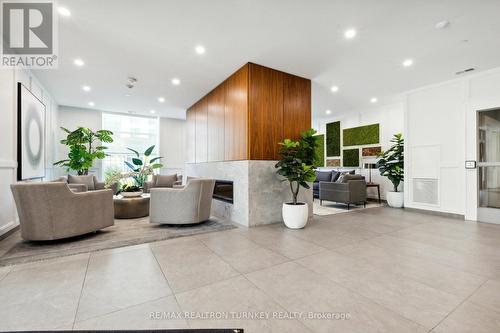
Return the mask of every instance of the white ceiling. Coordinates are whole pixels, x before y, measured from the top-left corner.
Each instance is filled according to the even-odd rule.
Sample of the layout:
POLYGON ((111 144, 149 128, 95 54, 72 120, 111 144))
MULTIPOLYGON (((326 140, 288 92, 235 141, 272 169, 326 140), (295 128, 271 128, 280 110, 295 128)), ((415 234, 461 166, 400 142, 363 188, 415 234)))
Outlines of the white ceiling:
POLYGON ((337 114, 370 106, 370 98, 376 96, 380 104, 392 101, 403 91, 457 77, 454 72, 474 66, 478 71, 500 66, 500 0, 284 0, 59 0, 59 5, 70 9, 72 16, 60 18, 59 41, 60 64, 58 70, 37 70, 36 75, 62 105, 85 107, 92 100, 97 109, 120 112, 132 111, 147 114, 152 108, 162 116, 184 118, 184 110, 246 62, 253 62, 313 79, 313 112, 315 117, 324 117, 326 108, 337 114), (350 27, 357 29, 357 37, 347 41, 342 33, 350 27), (130 90, 124 86, 129 75, 139 78, 136 87, 130 90), (450 27, 437 31, 435 23, 449 19, 450 27), (206 46, 206 55, 195 54, 194 47, 199 44, 206 46), (407 58, 414 58, 414 66, 405 69, 401 62, 407 58), (82 58, 86 65, 80 68, 73 65, 73 58, 82 58), (330 92, 331 85, 338 85, 340 89, 336 95, 330 92), (170 84, 173 77, 181 78, 180 86, 170 84), (92 91, 87 93, 80 88, 84 85, 92 86, 92 91), (156 101, 160 95, 167 101, 161 104, 156 101))

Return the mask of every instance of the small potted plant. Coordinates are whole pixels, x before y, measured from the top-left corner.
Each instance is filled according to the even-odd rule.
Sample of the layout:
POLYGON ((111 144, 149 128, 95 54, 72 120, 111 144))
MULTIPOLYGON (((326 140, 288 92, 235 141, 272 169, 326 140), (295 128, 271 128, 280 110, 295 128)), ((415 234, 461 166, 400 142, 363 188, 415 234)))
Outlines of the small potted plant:
POLYGON ((317 178, 313 167, 314 153, 317 144, 314 135, 316 131, 311 129, 301 134, 300 141, 295 141, 287 139, 280 143, 280 154, 282 158, 276 165, 277 173, 286 178, 282 181, 288 181, 292 195, 292 202, 283 203, 282 210, 283 219, 285 224, 288 228, 295 229, 303 228, 307 224, 309 208, 307 203, 302 202, 298 202, 299 187, 310 188, 308 182, 312 182, 317 178))
POLYGON ((400 183, 404 181, 404 140, 401 133, 394 135, 390 142, 394 144, 386 151, 379 155, 379 160, 376 166, 379 170, 381 175, 387 177, 392 183, 395 191, 389 191, 386 193, 386 197, 388 205, 395 208, 402 208, 404 205, 404 193, 398 190, 400 183))
POLYGON ((143 193, 142 189, 139 187, 135 185, 132 185, 124 184, 121 189, 120 193, 123 197, 128 198, 138 197, 142 195, 143 193))

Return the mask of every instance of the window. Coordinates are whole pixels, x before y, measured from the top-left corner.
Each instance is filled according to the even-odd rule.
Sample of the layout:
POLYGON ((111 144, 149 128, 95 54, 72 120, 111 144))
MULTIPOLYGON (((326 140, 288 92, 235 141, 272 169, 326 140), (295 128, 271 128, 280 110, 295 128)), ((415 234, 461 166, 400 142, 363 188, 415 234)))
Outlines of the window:
POLYGON ((117 169, 123 171, 131 171, 124 163, 124 161, 130 161, 136 155, 126 148, 131 148, 138 151, 142 155, 145 150, 152 145, 156 146, 152 156, 158 156, 159 152, 159 123, 158 118, 125 115, 110 113, 102 113, 102 128, 112 131, 114 142, 105 145, 109 148, 105 151, 109 155, 103 160, 102 164, 103 180, 107 171, 117 169))

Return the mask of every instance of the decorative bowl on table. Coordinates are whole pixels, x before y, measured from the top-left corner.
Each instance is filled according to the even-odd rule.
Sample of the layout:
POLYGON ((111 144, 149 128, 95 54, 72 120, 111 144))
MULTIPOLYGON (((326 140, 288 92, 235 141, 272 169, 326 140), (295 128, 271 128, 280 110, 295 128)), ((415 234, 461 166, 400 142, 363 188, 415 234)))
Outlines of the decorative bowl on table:
POLYGON ((136 186, 130 186, 124 185, 126 186, 123 186, 119 194, 120 194, 125 198, 129 198, 140 197, 143 193, 143 191, 140 187, 136 186))

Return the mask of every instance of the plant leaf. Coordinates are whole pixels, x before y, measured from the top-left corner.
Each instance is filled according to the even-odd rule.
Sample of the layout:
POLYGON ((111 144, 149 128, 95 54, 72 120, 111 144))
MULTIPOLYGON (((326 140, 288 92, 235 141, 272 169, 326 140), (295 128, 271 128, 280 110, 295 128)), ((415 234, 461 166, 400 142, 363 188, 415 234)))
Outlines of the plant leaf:
POLYGON ((145 157, 146 156, 150 156, 153 151, 155 147, 155 145, 154 145, 150 147, 144 152, 145 157))

